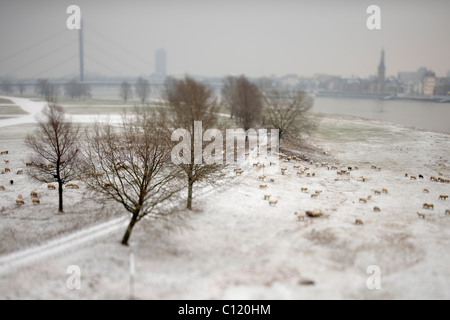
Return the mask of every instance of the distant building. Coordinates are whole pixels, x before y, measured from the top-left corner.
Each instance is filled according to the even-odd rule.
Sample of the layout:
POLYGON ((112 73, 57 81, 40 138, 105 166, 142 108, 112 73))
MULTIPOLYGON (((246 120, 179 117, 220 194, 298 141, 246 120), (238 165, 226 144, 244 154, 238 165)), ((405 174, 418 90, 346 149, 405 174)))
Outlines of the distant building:
POLYGON ((436 77, 434 72, 429 71, 424 74, 423 85, 423 95, 426 96, 430 97, 434 95, 434 92, 436 84, 436 77))
POLYGON ((381 94, 385 92, 385 74, 386 70, 385 65, 385 53, 384 48, 381 53, 381 58, 380 63, 378 67, 378 76, 377 81, 378 91, 377 93, 381 94))
POLYGON ((166 63, 167 65, 166 51, 163 49, 158 49, 155 54, 155 73, 163 77, 166 77, 166 63))

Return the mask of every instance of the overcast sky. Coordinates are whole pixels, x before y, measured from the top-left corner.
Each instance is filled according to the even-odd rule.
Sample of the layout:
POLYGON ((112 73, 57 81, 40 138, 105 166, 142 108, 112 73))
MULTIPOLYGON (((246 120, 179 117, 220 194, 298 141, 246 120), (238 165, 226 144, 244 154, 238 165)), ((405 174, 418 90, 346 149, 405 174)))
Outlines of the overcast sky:
POLYGON ((154 70, 155 49, 163 48, 167 51, 168 73, 176 75, 188 73, 193 75, 220 76, 231 74, 245 74, 251 77, 292 74, 310 76, 319 73, 348 76, 352 75, 365 77, 376 74, 382 48, 386 51, 386 75, 396 75, 400 71, 414 71, 423 66, 433 70, 439 76, 445 76, 450 69, 450 0, 444 0, 340 0, 219 0, 38 0, 0 0, 0 76, 11 75, 22 77, 54 77, 78 73, 78 32, 66 29, 67 7, 72 4, 80 6, 84 22, 85 48, 85 72, 95 72, 116 76, 150 75, 154 70), (367 30, 367 6, 375 4, 381 7, 381 30, 367 30))

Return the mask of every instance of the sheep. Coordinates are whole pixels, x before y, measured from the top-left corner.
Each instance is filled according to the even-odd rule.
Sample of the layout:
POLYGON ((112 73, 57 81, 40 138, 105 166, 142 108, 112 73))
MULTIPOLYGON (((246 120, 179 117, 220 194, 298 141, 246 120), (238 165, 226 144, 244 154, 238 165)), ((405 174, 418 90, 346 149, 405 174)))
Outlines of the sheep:
POLYGON ((48 184, 47 187, 49 189, 56 190, 56 186, 53 184, 48 184))
POLYGON ((448 197, 448 195, 440 195, 439 198, 439 200, 446 200, 448 197))
POLYGON ((429 189, 425 188, 424 188, 423 192, 426 193, 430 193, 429 189))
POLYGON ((303 214, 298 214, 296 211, 295 214, 296 215, 298 220, 301 221, 303 221, 305 219, 305 215, 303 214))
POLYGON ((26 162, 25 165, 26 163, 26 167, 30 167, 33 166, 33 162, 26 162))
POLYGON ((375 170, 377 169, 377 166, 376 165, 372 165, 371 168, 375 170))
POLYGON ((275 206, 278 202, 278 200, 269 200, 269 205, 271 206, 275 206))
POLYGON ((301 192, 307 192, 308 190, 308 188, 306 187, 301 187, 301 192))
POLYGON ((425 214, 418 212, 417 211, 418 218, 421 219, 425 219, 425 214))
POLYGON ((40 200, 37 198, 32 198, 32 204, 40 204, 40 200))
POLYGON ((67 185, 66 183, 66 188, 79 189, 79 188, 78 184, 74 183, 68 183, 67 185))
POLYGON ((388 194, 389 192, 387 188, 382 188, 382 193, 388 194))
POLYGON ((235 171, 236 175, 242 175, 243 172, 245 172, 241 169, 235 171))
POLYGON ((24 199, 16 199, 16 204, 19 205, 23 205, 26 203, 22 200, 24 199))
POLYGON ((316 194, 320 194, 324 191, 320 190, 316 190, 315 192, 316 194))
POLYGON ((379 207, 375 206, 373 210, 375 211, 373 212, 380 212, 381 210, 379 207))
POLYGON ((30 194, 30 196, 31 196, 35 198, 39 197, 38 196, 38 194, 36 190, 32 190, 30 194))
POLYGON ((367 198, 368 202, 370 200, 372 200, 372 195, 368 195, 367 198))
POLYGON ((408 177, 408 173, 405 173, 405 177, 408 177))
POLYGON ((22 194, 20 194, 16 197, 19 199, 22 199, 23 198, 22 194))
POLYGON ((272 183, 276 182, 275 181, 275 179, 271 178, 269 181, 272 183))
POLYGON ((424 176, 420 174, 419 177, 419 179, 424 179, 424 176))
POLYGON ((9 153, 9 151, 5 150, 3 151, 2 152, 1 150, 0 155, 4 155, 9 153))
POLYGON ((274 162, 270 162, 270 164, 268 165, 272 166, 276 166, 276 163, 274 162))
POLYGON ((4 185, 0 185, 0 189, 4 191, 5 191, 5 189, 4 185))
POLYGON ((430 177, 430 181, 433 181, 438 182, 438 179, 436 177, 432 176, 430 177))
POLYGON ((299 171, 295 174, 299 175, 302 175, 304 172, 300 170, 301 171, 299 171))
POLYGON ((450 209, 446 209, 445 211, 445 215, 450 215, 450 209))
POLYGON ((259 176, 258 178, 260 181, 264 181, 266 177, 265 175, 261 175, 263 176, 259 176))
POLYGON ((366 182, 367 180, 367 178, 365 177, 361 177, 362 182, 366 182))
POLYGON ((438 173, 439 176, 443 176, 443 173, 441 172, 438 173))
POLYGON ((434 205, 432 204, 424 203, 423 206, 424 209, 434 209, 434 205))
POLYGON ((270 194, 266 194, 265 196, 264 194, 264 200, 269 200, 271 196, 270 194))
POLYGON ((12 180, 10 180, 10 185, 13 185, 14 183, 14 181, 12 180))
POLYGON ((253 167, 259 167, 257 166, 261 163, 258 162, 255 162, 254 164, 253 162, 253 167))
POLYGON ((18 169, 16 172, 17 175, 23 174, 23 169, 18 169))
POLYGON ((5 159, 4 160, 4 161, 7 165, 9 162, 9 160, 5 159))
POLYGON ((410 176, 410 180, 417 180, 417 177, 415 176, 410 176))
POLYGON ((364 198, 360 198, 359 200, 360 204, 362 202, 363 203, 367 203, 367 200, 364 198))
POLYGON ((5 169, 2 168, 0 172, 2 173, 0 174, 5 174, 5 169))
POLYGON ((315 193, 313 194, 311 194, 311 198, 315 198, 319 196, 319 194, 315 193))
POLYGON ((221 177, 225 177, 227 175, 225 173, 221 173, 220 176, 221 177))
POLYGON ((362 220, 358 219, 355 220, 355 225, 363 225, 364 224, 362 220))
POLYGON ((11 172, 11 169, 6 167, 4 170, 6 172, 4 173, 11 172))
POLYGON ((267 187, 267 185, 265 184, 260 184, 259 188, 262 189, 268 188, 267 187))
POLYGON ((374 193, 376 195, 381 195, 381 191, 379 190, 375 190, 374 193))

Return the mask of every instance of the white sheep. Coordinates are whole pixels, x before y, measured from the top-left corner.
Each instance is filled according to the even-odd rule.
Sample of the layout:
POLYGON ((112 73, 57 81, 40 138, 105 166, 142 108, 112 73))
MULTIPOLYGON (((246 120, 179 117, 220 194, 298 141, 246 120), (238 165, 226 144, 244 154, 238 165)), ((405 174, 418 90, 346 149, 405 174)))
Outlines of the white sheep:
POLYGON ((32 198, 32 204, 40 204, 40 200, 37 198, 32 198))

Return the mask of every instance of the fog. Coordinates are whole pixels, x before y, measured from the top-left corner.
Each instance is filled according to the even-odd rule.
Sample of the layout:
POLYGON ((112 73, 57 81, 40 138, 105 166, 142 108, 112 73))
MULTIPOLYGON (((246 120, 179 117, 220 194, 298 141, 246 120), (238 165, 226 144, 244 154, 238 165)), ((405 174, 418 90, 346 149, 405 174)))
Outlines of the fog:
POLYGON ((292 74, 309 76, 319 73, 348 76, 353 75, 364 77, 376 74, 382 47, 386 52, 386 76, 395 75, 400 71, 414 71, 423 66, 435 71, 437 76, 445 76, 450 69, 450 43, 448 39, 450 2, 445 0, 427 1, 358 1, 354 0, 334 1, 255 0, 237 1, 198 0, 182 1, 177 0, 79 1, 44 0, 40 1, 8 0, 0 2, 0 77, 56 77, 78 74, 78 32, 66 29, 67 7, 72 4, 79 5, 84 25, 85 72, 117 76, 151 75, 155 68, 155 50, 163 47, 167 53, 167 72, 172 75, 189 74, 220 77, 229 74, 245 74, 251 77, 292 74), (381 30, 370 30, 366 27, 367 7, 376 3, 381 9, 381 30))

